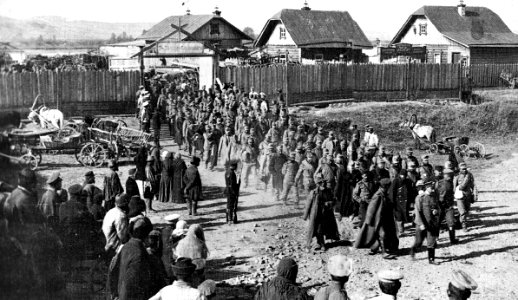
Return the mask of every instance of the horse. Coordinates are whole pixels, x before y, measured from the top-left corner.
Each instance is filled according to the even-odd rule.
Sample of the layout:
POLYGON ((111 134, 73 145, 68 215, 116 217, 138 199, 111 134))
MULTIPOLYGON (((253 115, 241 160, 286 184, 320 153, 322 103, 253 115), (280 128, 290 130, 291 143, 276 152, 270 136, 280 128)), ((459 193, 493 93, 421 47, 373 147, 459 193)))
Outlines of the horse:
POLYGON ((42 105, 35 109, 38 99, 42 95, 37 95, 31 108, 31 111, 28 116, 28 119, 32 121, 33 123, 38 124, 44 129, 49 128, 52 126, 56 129, 62 129, 64 125, 64 116, 62 112, 57 109, 50 109, 44 105, 42 105))
POLYGON ((406 122, 402 122, 399 127, 403 128, 406 127, 410 129, 413 137, 415 139, 419 148, 420 142, 419 144, 419 139, 427 139, 431 143, 436 143, 436 134, 435 130, 432 126, 426 125, 422 125, 417 123, 417 117, 414 113, 406 122))

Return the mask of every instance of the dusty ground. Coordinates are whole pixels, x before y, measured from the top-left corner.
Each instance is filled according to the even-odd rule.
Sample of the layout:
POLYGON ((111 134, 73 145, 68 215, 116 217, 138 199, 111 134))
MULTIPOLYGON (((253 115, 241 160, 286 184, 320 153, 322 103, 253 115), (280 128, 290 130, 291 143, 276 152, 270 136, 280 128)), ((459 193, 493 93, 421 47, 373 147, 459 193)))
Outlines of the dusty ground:
MULTIPOLYGON (((441 233, 437 255, 440 265, 431 267, 427 263, 425 251, 418 254, 418 262, 411 262, 407 256, 414 237, 410 234, 400 239, 401 255, 395 260, 387 261, 378 256, 367 256, 367 250, 357 250, 350 248, 347 240, 325 252, 303 252, 305 222, 301 219, 302 209, 297 209, 292 203, 287 206, 275 201, 270 194, 252 187, 241 190, 239 213, 240 223, 232 226, 226 225, 224 217, 225 201, 222 194, 224 181, 222 168, 212 172, 200 168, 204 189, 205 200, 199 204, 200 216, 188 217, 183 206, 166 203, 158 203, 154 206, 159 211, 148 215, 156 226, 163 226, 163 216, 172 213, 180 213, 189 224, 200 223, 204 227, 210 252, 208 278, 219 281, 221 287, 217 299, 251 299, 256 286, 273 274, 278 259, 284 256, 294 256, 300 265, 299 281, 312 294, 329 279, 325 271, 325 263, 330 255, 341 253, 348 255, 354 260, 355 270, 346 288, 353 299, 375 296, 378 290, 375 274, 381 269, 394 268, 401 270, 405 277, 399 299, 445 299, 447 286, 453 269, 465 269, 478 282, 479 288, 470 299, 518 299, 518 289, 515 282, 518 277, 518 215, 518 186, 515 181, 518 176, 518 154, 513 154, 517 143, 515 137, 495 138, 481 137, 481 141, 487 145, 491 158, 484 161, 470 161, 480 193, 479 201, 475 203, 470 221, 471 231, 466 234, 457 232, 461 242, 454 246, 449 244, 447 233, 441 233)), ((78 165, 72 155, 44 155, 40 174, 48 177, 53 171, 60 170, 65 187, 82 182, 82 176, 88 169, 78 165)), ((355 232, 344 222, 341 226, 345 238, 353 239, 355 232)), ((102 177, 107 171, 106 167, 92 170, 97 174, 98 185, 102 188, 102 177)), ((122 166, 119 173, 124 183, 127 176, 127 170, 132 166, 128 164, 122 166)), ((176 152, 177 148, 168 140, 165 148, 176 152)), ((433 157, 434 162, 443 162, 446 156, 433 157)), ((412 141, 408 138, 402 138, 406 144, 412 141)))

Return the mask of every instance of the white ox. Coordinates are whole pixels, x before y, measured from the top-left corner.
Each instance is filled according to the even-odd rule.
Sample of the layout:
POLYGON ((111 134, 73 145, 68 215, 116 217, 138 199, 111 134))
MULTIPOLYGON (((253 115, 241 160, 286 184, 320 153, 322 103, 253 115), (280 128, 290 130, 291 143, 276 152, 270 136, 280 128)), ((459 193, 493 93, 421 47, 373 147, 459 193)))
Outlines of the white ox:
POLYGON ((410 129, 414 139, 415 139, 419 146, 419 139, 425 139, 429 141, 431 143, 435 143, 436 141, 436 134, 435 130, 432 126, 426 125, 417 124, 417 117, 416 115, 412 115, 410 119, 405 122, 404 122, 399 125, 402 129, 403 128, 405 127, 410 129))
POLYGON ((33 123, 38 124, 43 128, 56 129, 62 129, 64 125, 64 115, 60 110, 56 109, 50 109, 43 105, 35 109, 38 99, 40 96, 39 94, 35 99, 31 111, 28 116, 28 119, 32 121, 33 123))

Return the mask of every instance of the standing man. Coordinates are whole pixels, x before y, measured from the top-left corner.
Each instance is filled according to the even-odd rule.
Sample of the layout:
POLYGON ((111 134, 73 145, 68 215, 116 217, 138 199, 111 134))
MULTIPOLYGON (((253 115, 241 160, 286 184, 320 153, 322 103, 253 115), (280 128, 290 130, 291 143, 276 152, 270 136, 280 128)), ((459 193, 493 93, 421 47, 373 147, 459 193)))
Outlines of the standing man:
POLYGON ((297 174, 295 178, 295 182, 297 186, 301 181, 307 196, 310 193, 311 187, 314 183, 315 166, 312 164, 314 155, 312 152, 308 151, 306 153, 306 159, 302 161, 299 167, 297 174))
POLYGON ((109 160, 108 167, 110 168, 110 172, 105 176, 104 181, 104 190, 103 192, 105 197, 104 198, 105 201, 104 206, 105 210, 108 211, 114 207, 115 197, 120 194, 124 192, 121 182, 117 173, 118 169, 118 163, 114 160, 109 160))
POLYGON ((419 169, 420 177, 423 181, 434 180, 434 169, 433 165, 430 164, 429 160, 429 156, 428 154, 424 154, 423 156, 422 154, 422 164, 420 168, 419 169))
POLYGON ((283 182, 283 189, 281 198, 285 205, 287 203, 287 199, 291 189, 294 188, 295 196, 295 203, 298 207, 299 201, 299 195, 295 179, 299 168, 299 164, 295 160, 296 156, 296 152, 291 152, 288 161, 283 165, 282 169, 282 173, 284 177, 283 182))
POLYGON ((219 145, 217 153, 221 156, 221 162, 224 167, 226 165, 228 161, 230 161, 235 154, 236 148, 238 144, 237 136, 233 133, 233 129, 229 126, 228 125, 225 129, 225 134, 219 141, 219 145))
POLYGON ((183 180, 185 186, 184 190, 184 194, 186 195, 188 207, 189 215, 197 216, 197 210, 198 202, 201 198, 202 194, 202 184, 200 175, 197 169, 200 163, 200 158, 194 156, 191 160, 190 165, 185 172, 183 180))
POLYGON ((348 259, 345 255, 336 255, 329 258, 327 265, 328 271, 331 277, 331 281, 328 286, 323 288, 319 290, 315 296, 314 300, 349 300, 345 286, 349 278, 353 271, 353 263, 352 259, 348 259))
POLYGON ((440 215, 441 213, 438 199, 434 191, 435 181, 428 181, 424 182, 425 190, 423 194, 416 199, 415 210, 416 219, 415 221, 416 225, 415 242, 411 249, 410 255, 412 260, 415 260, 415 253, 419 251, 425 237, 426 237, 427 241, 428 256, 429 264, 436 265, 435 258, 435 249, 440 229, 440 215))
POLYGON ((404 278, 402 274, 396 271, 388 270, 383 270, 378 273, 379 286, 382 294, 369 300, 393 300, 397 299, 397 294, 402 285, 400 281, 404 278))
POLYGON ((453 175, 454 171, 450 169, 446 169, 443 171, 444 177, 436 183, 436 187, 439 197, 439 201, 441 208, 441 214, 440 218, 441 222, 445 219, 448 227, 449 236, 451 244, 455 244, 459 242, 455 237, 455 231, 454 206, 454 200, 453 175))
POLYGON ((413 162, 417 168, 419 165, 417 158, 413 155, 413 148, 411 147, 407 147, 406 150, 406 155, 402 160, 402 169, 408 169, 410 162, 413 162))
POLYGON ((85 175, 85 180, 83 184, 83 190, 86 194, 86 204, 88 209, 90 210, 92 205, 94 204, 94 197, 99 194, 103 194, 103 190, 102 192, 96 185, 95 187, 95 175, 93 171, 88 171, 85 175))
POLYGON ((237 161, 231 161, 227 170, 225 174, 225 178, 227 199, 226 222, 230 225, 231 224, 237 224, 237 209, 239 193, 240 186, 241 182, 241 178, 236 175, 237 161))
POLYGON ((124 193, 117 196, 115 202, 116 206, 107 212, 103 220, 102 229, 106 239, 105 249, 108 253, 110 257, 113 257, 120 249, 124 243, 126 243, 129 238, 129 221, 127 215, 129 201, 129 197, 124 193))
MULTIPOLYGON (((357 183, 353 191, 353 199, 359 203, 359 207, 360 227, 364 224, 364 222, 368 207, 372 197, 376 191, 376 187, 373 182, 371 176, 371 172, 362 172, 362 180, 357 183)), ((387 177, 383 179, 388 179, 387 177)))
POLYGON ((459 169, 460 169, 459 173, 455 178, 453 182, 455 193, 460 197, 455 197, 457 201, 457 205, 460 215, 460 220, 464 232, 468 231, 467 223, 467 219, 469 212, 470 207, 474 200, 474 178, 471 172, 468 171, 466 163, 459 163, 459 169), (459 194, 462 193, 462 196, 459 194))
POLYGON ((47 191, 43 195, 41 199, 38 204, 38 208, 39 208, 47 223, 53 227, 59 224, 59 209, 61 204, 67 201, 67 195, 66 191, 62 189, 62 180, 59 172, 56 172, 51 175, 47 181, 48 187, 47 191))

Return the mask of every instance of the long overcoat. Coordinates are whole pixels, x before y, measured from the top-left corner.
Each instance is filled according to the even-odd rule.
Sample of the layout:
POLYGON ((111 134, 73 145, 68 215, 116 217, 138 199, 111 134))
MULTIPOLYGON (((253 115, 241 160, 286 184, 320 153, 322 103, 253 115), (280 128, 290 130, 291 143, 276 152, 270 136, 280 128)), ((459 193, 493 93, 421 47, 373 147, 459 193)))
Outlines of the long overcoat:
POLYGON ((303 219, 308 220, 308 226, 306 240, 307 244, 310 245, 314 237, 323 235, 328 239, 339 240, 339 235, 338 228, 334 217, 333 208, 333 196, 331 190, 327 189, 322 190, 318 188, 314 188, 308 197, 304 213, 303 219))

